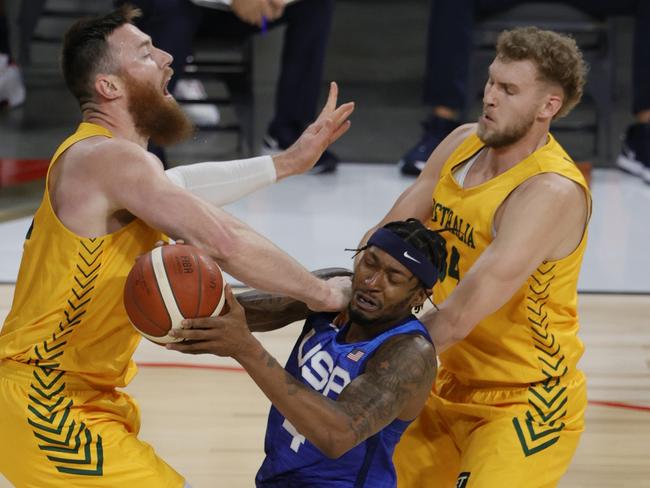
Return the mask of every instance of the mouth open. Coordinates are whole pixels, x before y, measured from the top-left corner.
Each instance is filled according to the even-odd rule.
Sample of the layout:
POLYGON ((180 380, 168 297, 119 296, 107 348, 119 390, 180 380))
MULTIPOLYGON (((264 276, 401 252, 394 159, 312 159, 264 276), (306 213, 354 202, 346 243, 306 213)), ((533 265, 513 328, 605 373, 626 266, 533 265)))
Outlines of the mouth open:
POLYGON ((379 302, 363 292, 357 291, 354 295, 354 301, 358 308, 364 311, 369 312, 376 311, 381 307, 379 302))
POLYGON ((172 78, 169 78, 164 82, 163 87, 163 95, 167 97, 171 97, 172 96, 170 92, 168 90, 168 86, 171 79, 172 78))

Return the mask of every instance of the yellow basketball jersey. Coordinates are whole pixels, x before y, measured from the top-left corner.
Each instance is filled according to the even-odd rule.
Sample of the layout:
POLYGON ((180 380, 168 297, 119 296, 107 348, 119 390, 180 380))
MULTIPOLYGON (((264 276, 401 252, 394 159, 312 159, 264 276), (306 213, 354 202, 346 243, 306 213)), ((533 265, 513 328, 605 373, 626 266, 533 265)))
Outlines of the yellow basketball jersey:
MULTIPOLYGON (((66 228, 53 212, 47 182, 44 196, 27 234, 12 307, 0 334, 0 360, 7 359, 76 374, 92 385, 113 387, 126 385, 137 371, 131 358, 141 337, 129 323, 123 304, 123 289, 126 277, 137 256, 148 252, 163 235, 137 218, 116 232, 96 238, 80 237, 66 228)), ((113 137, 107 129, 90 123, 82 123, 74 134, 64 141, 53 156, 48 173, 47 181, 52 168, 61 154, 78 141, 95 136, 113 137)))
MULTIPOLYGON (((462 382, 469 385, 492 384, 524 384, 562 377, 573 372, 585 348, 578 337, 577 296, 577 279, 586 244, 586 231, 579 245, 570 255, 561 260, 543 262, 504 306, 480 322, 465 339, 441 354, 441 364, 462 382)), ((474 133, 460 144, 443 166, 439 181, 433 193, 432 216, 428 226, 432 229, 450 229, 441 234, 447 241, 447 262, 434 291, 435 300, 443 302, 493 239, 493 222, 496 211, 509 194, 528 178, 541 173, 557 173, 574 181, 583 187, 588 196, 589 191, 581 173, 569 156, 551 135, 545 145, 509 170, 477 186, 465 189, 458 184, 453 175, 454 168, 474 155, 485 146, 474 133)))

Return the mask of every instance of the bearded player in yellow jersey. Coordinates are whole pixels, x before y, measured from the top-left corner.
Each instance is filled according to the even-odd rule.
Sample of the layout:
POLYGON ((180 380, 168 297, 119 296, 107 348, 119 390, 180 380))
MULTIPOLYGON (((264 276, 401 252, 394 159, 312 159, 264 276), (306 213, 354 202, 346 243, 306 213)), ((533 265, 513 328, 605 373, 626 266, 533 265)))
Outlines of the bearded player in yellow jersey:
POLYGON ((116 389, 129 383, 136 371, 131 357, 140 338, 127 320, 122 300, 125 278, 137 256, 148 251, 164 235, 181 238, 206 250, 229 273, 250 285, 291 295, 316 310, 338 310, 347 305, 349 280, 320 281, 261 236, 213 204, 224 204, 273 181, 311 168, 326 147, 348 129, 352 103, 336 107, 336 85, 331 86, 329 99, 318 120, 308 128, 294 146, 278 156, 178 168, 165 172, 160 161, 146 150, 148 139, 168 144, 188 133, 188 124, 166 87, 171 75, 171 56, 153 46, 150 39, 130 23, 138 11, 125 7, 106 16, 77 22, 65 36, 62 63, 67 85, 79 101, 83 117, 80 127, 58 148, 49 167, 44 198, 27 235, 12 307, 0 335, 0 472, 17 487, 184 487, 185 479, 160 459, 149 445, 138 439, 139 409, 128 395, 116 389))
POLYGON ((521 28, 501 33, 483 94, 483 112, 477 124, 464 125, 449 135, 431 155, 420 177, 403 193, 381 223, 415 217, 441 233, 446 241, 447 261, 434 291, 439 310, 426 313, 421 319, 428 328, 442 363, 433 390, 423 412, 405 433, 397 447, 394 459, 400 488, 530 488, 555 486, 569 465, 581 435, 586 404, 585 375, 575 368, 584 348, 577 336, 576 283, 585 245, 591 202, 588 186, 574 163, 549 132, 551 121, 568 113, 580 99, 587 69, 573 39, 537 28, 521 28))

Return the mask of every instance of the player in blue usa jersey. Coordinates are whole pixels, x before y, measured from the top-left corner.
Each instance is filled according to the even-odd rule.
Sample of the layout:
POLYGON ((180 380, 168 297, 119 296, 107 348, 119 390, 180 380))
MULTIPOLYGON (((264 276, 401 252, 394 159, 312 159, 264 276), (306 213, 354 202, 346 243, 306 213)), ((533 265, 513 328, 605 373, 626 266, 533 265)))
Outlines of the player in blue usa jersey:
POLYGON ((244 307, 227 291, 228 313, 223 317, 186 320, 176 336, 195 342, 172 344, 168 348, 190 353, 211 353, 235 358, 247 371, 273 404, 269 416, 265 442, 266 457, 256 477, 257 487, 396 487, 396 476, 392 461, 393 451, 403 432, 420 411, 429 393, 436 374, 436 354, 426 329, 412 314, 412 309, 421 307, 430 294, 437 277, 438 237, 417 221, 412 219, 405 222, 392 222, 375 232, 355 263, 351 300, 346 314, 312 313, 301 303, 289 298, 251 292, 238 295, 244 307), (284 370, 250 332, 277 328, 306 317, 306 322, 284 370))

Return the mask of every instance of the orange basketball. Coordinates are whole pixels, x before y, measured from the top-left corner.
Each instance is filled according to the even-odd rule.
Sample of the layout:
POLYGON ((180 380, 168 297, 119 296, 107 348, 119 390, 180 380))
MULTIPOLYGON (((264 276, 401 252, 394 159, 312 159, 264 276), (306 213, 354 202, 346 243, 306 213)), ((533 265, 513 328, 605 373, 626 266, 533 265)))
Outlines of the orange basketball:
POLYGON ((127 277, 124 292, 124 305, 130 321, 136 329, 145 337, 156 343, 163 344, 180 340, 167 335, 171 328, 178 328, 184 318, 215 316, 220 313, 225 302, 224 281, 220 268, 205 252, 193 246, 185 245, 166 245, 154 249, 137 260, 127 277))

